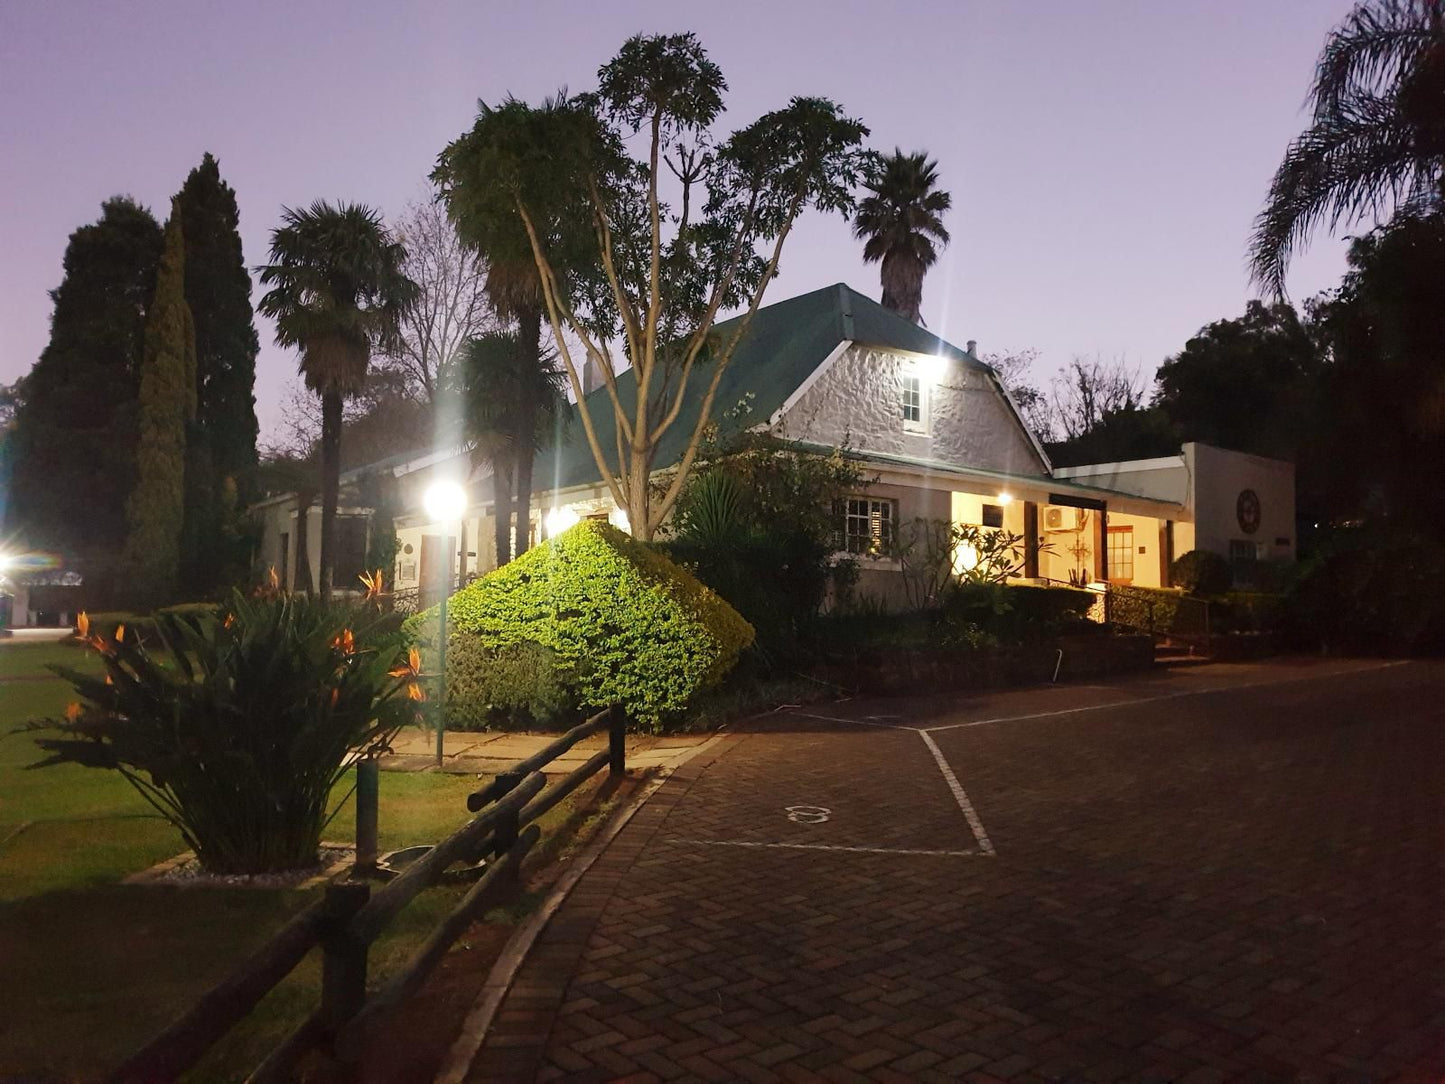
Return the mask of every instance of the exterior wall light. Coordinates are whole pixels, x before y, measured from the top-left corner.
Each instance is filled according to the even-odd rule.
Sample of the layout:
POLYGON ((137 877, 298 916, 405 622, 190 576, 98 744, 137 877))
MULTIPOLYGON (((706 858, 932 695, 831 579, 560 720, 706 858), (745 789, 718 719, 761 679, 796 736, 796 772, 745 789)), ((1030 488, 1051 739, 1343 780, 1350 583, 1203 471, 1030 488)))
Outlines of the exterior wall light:
POLYGON ((997 503, 1001 506, 1007 506, 1014 500, 1013 496, 1007 492, 1001 492, 997 494, 996 499, 997 503))

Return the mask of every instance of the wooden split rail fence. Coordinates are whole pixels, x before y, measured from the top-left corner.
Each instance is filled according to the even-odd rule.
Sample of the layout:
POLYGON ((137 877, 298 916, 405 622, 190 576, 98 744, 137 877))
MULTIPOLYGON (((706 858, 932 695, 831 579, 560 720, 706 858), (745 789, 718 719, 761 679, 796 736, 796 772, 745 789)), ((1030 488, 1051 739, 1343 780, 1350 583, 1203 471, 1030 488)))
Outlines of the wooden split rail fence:
POLYGON ((319 1007, 266 1058, 247 1080, 253 1084, 291 1080, 299 1061, 317 1047, 325 1049, 344 1065, 355 1065, 368 1031, 382 1013, 414 994, 468 925, 515 888, 522 863, 542 832, 536 821, 605 766, 614 778, 625 772, 625 714, 613 706, 577 726, 467 797, 468 810, 478 815, 373 893, 371 884, 360 880, 328 884, 321 899, 298 914, 175 1022, 109 1076, 110 1084, 154 1084, 176 1080, 191 1068, 318 945, 324 954, 319 1007), (455 862, 477 862, 491 858, 480 878, 400 970, 368 995, 368 948, 407 905, 455 862), (540 769, 589 736, 604 732, 609 736, 608 747, 550 786, 540 769))

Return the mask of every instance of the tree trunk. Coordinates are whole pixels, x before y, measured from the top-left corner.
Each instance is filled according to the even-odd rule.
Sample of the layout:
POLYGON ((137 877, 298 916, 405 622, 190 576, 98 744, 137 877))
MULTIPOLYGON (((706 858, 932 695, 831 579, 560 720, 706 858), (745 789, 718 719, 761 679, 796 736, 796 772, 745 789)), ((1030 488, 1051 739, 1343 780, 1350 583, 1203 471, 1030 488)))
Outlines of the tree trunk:
POLYGON ((512 500, 511 493, 511 465, 507 457, 499 454, 492 461, 493 471, 496 562, 495 567, 500 568, 510 560, 512 500))
POLYGON ((627 494, 630 506, 627 510, 629 521, 629 533, 639 541, 651 542, 656 525, 651 522, 651 516, 648 459, 645 452, 633 448, 628 467, 629 486, 627 494))
POLYGON ((315 497, 309 492, 298 492, 297 501, 296 549, 295 570, 289 584, 285 581, 286 569, 281 570, 282 587, 294 592, 298 582, 304 584, 304 590, 308 597, 313 593, 313 585, 309 554, 309 512, 315 497))
MULTIPOLYGON (((516 420, 516 484, 515 495, 516 517, 514 555, 519 556, 527 551, 530 541, 530 505, 537 440, 537 379, 523 379, 516 420)), ((540 308, 530 307, 518 312, 518 343, 529 353, 528 362, 539 370, 541 365, 542 314, 540 308)))
POLYGON ((329 391, 322 394, 322 426, 320 450, 322 515, 320 549, 319 592, 322 602, 329 602, 331 597, 335 548, 335 520, 338 502, 343 401, 339 392, 329 391))

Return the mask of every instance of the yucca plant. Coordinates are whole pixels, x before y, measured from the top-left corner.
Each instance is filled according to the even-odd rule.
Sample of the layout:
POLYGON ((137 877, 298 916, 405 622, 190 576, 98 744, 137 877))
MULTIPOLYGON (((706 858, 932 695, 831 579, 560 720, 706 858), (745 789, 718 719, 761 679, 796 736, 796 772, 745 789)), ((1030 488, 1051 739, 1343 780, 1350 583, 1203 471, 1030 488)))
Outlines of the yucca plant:
POLYGON ((102 658, 106 676, 98 679, 61 666, 52 669, 72 683, 80 699, 67 708, 64 719, 33 720, 25 729, 52 734, 35 740, 50 755, 34 767, 63 763, 117 770, 182 834, 208 872, 224 874, 254 874, 314 866, 333 788, 355 761, 385 748, 400 726, 415 721, 420 694, 418 653, 408 649, 398 618, 370 607, 342 607, 283 592, 274 586, 251 597, 239 591, 210 613, 158 613, 145 643, 120 626, 111 639, 91 634, 82 614, 80 634, 102 658))

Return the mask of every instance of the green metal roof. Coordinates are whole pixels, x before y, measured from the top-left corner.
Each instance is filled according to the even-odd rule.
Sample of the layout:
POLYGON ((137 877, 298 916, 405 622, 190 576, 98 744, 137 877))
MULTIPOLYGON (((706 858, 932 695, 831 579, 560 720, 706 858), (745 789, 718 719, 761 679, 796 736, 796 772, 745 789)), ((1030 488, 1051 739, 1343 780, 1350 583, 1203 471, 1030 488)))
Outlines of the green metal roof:
MULTIPOLYGON (((843 340, 931 355, 947 355, 977 369, 988 370, 977 359, 841 283, 759 308, 721 379, 711 417, 720 424, 720 436, 767 421, 843 340), (728 413, 750 396, 747 414, 731 418, 728 413)), ((601 479, 574 404, 562 442, 538 456, 534 472, 534 492, 600 483, 601 479)), ((704 367, 693 370, 682 412, 661 441, 653 469, 663 469, 680 461, 697 421, 712 368, 704 367)), ((598 388, 585 399, 599 443, 610 462, 616 454, 615 420, 606 388, 598 388)), ((626 406, 635 400, 635 377, 630 369, 617 377, 618 395, 626 406)), ((740 317, 715 324, 714 334, 725 341, 740 317)))

